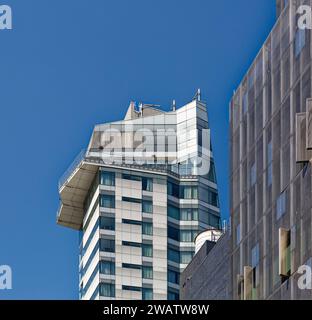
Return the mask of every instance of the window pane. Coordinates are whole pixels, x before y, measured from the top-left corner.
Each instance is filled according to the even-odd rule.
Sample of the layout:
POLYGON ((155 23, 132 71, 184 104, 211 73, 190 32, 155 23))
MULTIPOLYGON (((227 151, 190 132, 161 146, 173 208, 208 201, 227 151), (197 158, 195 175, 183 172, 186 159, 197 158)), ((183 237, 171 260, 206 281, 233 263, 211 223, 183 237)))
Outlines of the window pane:
POLYGON ((152 245, 148 245, 144 244, 142 246, 142 256, 147 257, 151 257, 153 256, 153 252, 152 245))
POLYGON ((107 297, 115 297, 115 285, 113 284, 101 283, 99 289, 100 296, 107 297))
POLYGON ((182 230, 180 234, 180 241, 183 242, 192 242, 192 231, 190 230, 182 230))
POLYGON ((142 227, 142 234, 147 235, 153 235, 153 227, 152 223, 149 223, 143 222, 142 227))
POLYGON ((153 290, 150 288, 143 288, 142 291, 142 299, 145 300, 153 300, 153 290))
POLYGON ((153 268, 149 266, 143 266, 142 271, 142 278, 145 279, 153 279, 153 268))
POLYGON ((153 190, 153 179, 149 178, 143 178, 142 181, 142 190, 147 191, 148 191, 152 192, 153 190))
POLYGON ((181 263, 186 264, 188 264, 192 259, 193 253, 191 252, 181 252, 181 263))
POLYGON ((142 204, 142 212, 147 213, 152 213, 153 211, 153 205, 151 201, 143 201, 142 204))
POLYGON ((169 205, 168 208, 168 216, 173 218, 177 220, 179 220, 179 210, 178 208, 171 205, 169 205))
POLYGON ((104 194, 100 195, 100 206, 102 207, 111 208, 115 208, 115 196, 111 195, 102 195, 104 194))
POLYGON ((100 273, 103 274, 110 275, 114 275, 115 273, 115 266, 114 262, 106 261, 100 261, 100 273))
POLYGON ((100 229, 107 230, 115 230, 115 219, 110 217, 100 217, 100 229))
POLYGON ((100 239, 100 249, 101 251, 110 252, 115 252, 115 244, 114 240, 102 239, 100 239))
POLYGON ((115 173, 111 172, 109 172, 101 171, 100 178, 100 184, 108 186, 115 186, 115 173))

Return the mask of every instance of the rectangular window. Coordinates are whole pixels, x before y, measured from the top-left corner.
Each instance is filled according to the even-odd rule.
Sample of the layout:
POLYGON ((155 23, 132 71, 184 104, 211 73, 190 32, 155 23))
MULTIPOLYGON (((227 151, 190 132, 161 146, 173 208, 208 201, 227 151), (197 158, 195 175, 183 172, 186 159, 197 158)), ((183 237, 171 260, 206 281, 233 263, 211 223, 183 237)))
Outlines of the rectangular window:
POLYGON ((142 256, 147 257, 153 257, 153 249, 152 245, 144 244, 142 246, 142 256))
POLYGON ((110 275, 114 275, 115 273, 115 263, 111 261, 100 261, 99 267, 100 271, 101 274, 110 275))
POLYGON ((149 288, 143 288, 142 291, 142 300, 153 300, 153 289, 149 288))
POLYGON ((216 207, 219 207, 219 204, 218 195, 217 191, 213 190, 214 189, 209 188, 208 193, 208 203, 216 207))
POLYGON ((142 180, 142 189, 143 191, 147 191, 152 192, 153 190, 153 180, 154 179, 150 178, 143 177, 142 180))
POLYGON ((101 194, 100 197, 100 205, 101 207, 110 208, 115 208, 115 197, 116 196, 112 195, 101 194))
POLYGON ((123 285, 122 288, 122 290, 130 291, 141 292, 142 288, 141 290, 141 287, 131 286, 123 285))
POLYGON ((141 221, 126 219, 122 219, 122 223, 126 224, 135 225, 140 225, 138 226, 142 225, 142 222, 141 221))
POLYGON ((220 229, 221 226, 220 217, 219 217, 214 214, 209 214, 209 225, 215 228, 220 229))
POLYGON ((175 292, 168 290, 168 300, 173 301, 179 300, 179 293, 177 292, 175 292))
POLYGON ((141 247, 141 243, 133 242, 126 241, 122 241, 122 245, 126 246, 137 247, 141 247))
POLYGON ((115 230, 115 218, 109 217, 105 217, 101 216, 100 219, 100 229, 107 230, 115 230))
POLYGON ((193 237, 192 234, 193 234, 191 230, 181 230, 180 233, 180 241, 183 242, 191 242, 193 241, 193 237))
POLYGON ((109 252, 115 252, 115 241, 113 240, 104 239, 100 239, 100 251, 109 252))
POLYGON ((296 31, 295 38, 295 57, 298 58, 301 52, 305 45, 306 41, 306 39, 305 30, 299 29, 296 31))
POLYGON ((186 252, 182 251, 180 255, 180 260, 181 258, 180 262, 183 264, 187 264, 191 262, 193 256, 193 252, 186 252))
POLYGON ((276 210, 277 220, 281 218, 286 212, 286 192, 283 192, 278 198, 276 204, 276 210))
POLYGON ((153 213, 153 206, 152 201, 143 200, 142 203, 142 212, 147 213, 153 213))
POLYGON ((179 198, 179 186, 177 184, 170 182, 168 182, 167 187, 167 191, 168 195, 178 198, 179 198))
POLYGON ((198 209, 187 208, 183 208, 181 209, 180 210, 180 220, 183 221, 198 221, 198 209))
POLYGON ((254 186, 256 183, 256 164, 254 163, 251 168, 250 175, 250 180, 251 186, 254 186))
POLYGON ((141 181, 141 177, 133 175, 127 174, 122 174, 122 179, 134 181, 141 181))
POLYGON ((128 269, 142 270, 140 269, 142 268, 141 265, 131 264, 126 263, 122 263, 122 267, 128 269))
POLYGON ((112 172, 101 171, 100 174, 100 184, 102 185, 111 186, 115 186, 115 174, 116 173, 112 172))
POLYGON ((148 235, 152 236, 153 234, 153 225, 152 223, 144 222, 142 224, 142 234, 144 235, 148 235))
POLYGON ((126 197, 122 197, 122 201, 134 203, 141 203, 141 199, 126 197))
POLYGON ((180 216, 179 218, 179 208, 176 207, 171 205, 168 205, 168 216, 177 220, 179 220, 180 216))
POLYGON ((180 274, 177 272, 172 270, 168 270, 168 282, 172 283, 177 284, 179 285, 180 281, 180 274))
POLYGON ((178 241, 180 241, 180 238, 179 229, 176 228, 171 226, 168 226, 168 238, 178 241))
POLYGON ((99 288, 99 295, 105 297, 115 297, 115 285, 110 283, 100 283, 99 288))
POLYGON ((145 279, 153 279, 153 268, 150 266, 143 266, 142 269, 142 278, 145 279))
POLYGON ((181 198, 184 199, 198 199, 198 188, 195 186, 181 186, 181 198))
POLYGON ((180 263, 180 253, 177 251, 169 248, 168 251, 168 260, 178 263, 180 263))

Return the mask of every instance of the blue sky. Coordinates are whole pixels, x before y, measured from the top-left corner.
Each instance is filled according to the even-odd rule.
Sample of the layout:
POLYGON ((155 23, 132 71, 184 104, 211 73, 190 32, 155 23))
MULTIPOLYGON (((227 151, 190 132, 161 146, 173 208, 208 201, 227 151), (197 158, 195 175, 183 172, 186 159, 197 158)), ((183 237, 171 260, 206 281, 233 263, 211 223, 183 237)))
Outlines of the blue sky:
POLYGON ((0 265, 7 264, 13 268, 13 291, 0 291, 0 299, 78 299, 78 236, 76 232, 55 225, 55 213, 58 206, 57 182, 59 178, 80 150, 87 145, 94 124, 116 120, 123 117, 130 100, 161 104, 166 110, 175 98, 179 107, 192 98, 197 88, 201 87, 204 99, 207 103, 219 186, 222 214, 228 217, 228 104, 233 93, 271 29, 275 18, 275 1, 270 0, 100 0, 24 0, 0 0, 0 4, 11 5, 13 12, 13 31, 0 31, 0 141, 2 150, 0 160, 1 173, 0 194, 0 265))

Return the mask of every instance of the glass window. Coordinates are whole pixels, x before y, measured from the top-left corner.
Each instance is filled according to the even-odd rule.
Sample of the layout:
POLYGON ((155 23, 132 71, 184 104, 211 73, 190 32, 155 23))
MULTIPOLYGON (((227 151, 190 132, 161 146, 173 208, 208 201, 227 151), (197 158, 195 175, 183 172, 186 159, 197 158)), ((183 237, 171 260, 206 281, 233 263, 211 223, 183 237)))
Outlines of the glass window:
POLYGON ((180 233, 180 241, 183 242, 191 242, 193 241, 192 232, 191 230, 181 230, 180 233))
POLYGON ((179 208, 175 207, 176 206, 169 205, 168 208, 168 216, 174 218, 174 219, 179 220, 179 208))
POLYGON ((214 183, 216 183, 216 177, 215 170, 215 166, 213 161, 210 162, 210 167, 208 175, 208 180, 209 180, 214 183))
POLYGON ((175 301, 175 300, 179 300, 179 293, 168 290, 168 300, 175 301))
POLYGON ((168 195, 170 195, 174 197, 179 198, 179 187, 178 185, 171 182, 168 182, 167 187, 167 191, 168 195))
POLYGON ((180 274, 177 272, 172 270, 168 270, 168 282, 176 284, 179 284, 180 282, 180 274))
POLYGON ((180 212, 181 212, 180 219, 183 221, 192 221, 193 219, 192 209, 188 208, 190 209, 181 209, 180 212))
POLYGON ((143 266, 142 269, 142 278, 145 279, 153 279, 153 268, 150 266, 143 266))
POLYGON ((99 264, 100 272, 101 274, 112 275, 116 274, 115 273, 115 263, 110 261, 100 261, 100 266, 99 264))
POLYGON ((187 264, 191 262, 193 255, 193 253, 191 252, 186 252, 182 251, 180 255, 181 261, 179 261, 183 264, 187 264))
POLYGON ((137 225, 141 225, 142 223, 141 221, 126 219, 122 219, 122 223, 126 224, 137 225))
POLYGON ((209 214, 209 225, 215 228, 219 229, 220 227, 220 217, 217 216, 213 214, 209 214))
POLYGON ((153 213, 153 206, 152 201, 143 200, 142 205, 142 212, 147 213, 153 213))
POLYGON ((295 56, 296 58, 299 57, 300 54, 305 45, 306 41, 306 39, 305 30, 299 29, 296 31, 295 38, 295 56))
POLYGON ((122 241, 122 245, 126 246, 137 247, 141 247, 141 244, 136 242, 124 241, 122 241))
POLYGON ((147 257, 152 257, 153 255, 153 250, 152 245, 144 244, 142 246, 142 256, 147 257))
POLYGON ((198 197, 198 188, 195 186, 182 186, 181 189, 181 198, 184 199, 197 199, 198 197))
POLYGON ((276 209, 277 219, 279 219, 285 214, 286 210, 286 192, 283 192, 278 198, 276 204, 276 209))
POLYGON ((122 201, 136 203, 141 203, 141 199, 126 197, 122 197, 122 201))
POLYGON ((100 197, 100 206, 102 207, 111 208, 115 208, 115 197, 116 196, 112 195, 101 194, 100 197))
POLYGON ((99 288, 99 292, 100 296, 107 297, 115 297, 115 285, 110 283, 100 283, 99 288))
POLYGON ((152 192, 153 190, 153 180, 154 179, 150 178, 143 177, 142 180, 142 190, 147 191, 148 191, 152 192))
POLYGON ((259 244, 257 244, 252 250, 252 267, 255 268, 259 263, 259 244))
POLYGON ((130 180, 135 181, 141 181, 141 177, 133 175, 127 174, 123 174, 122 177, 122 179, 130 180))
POLYGON ((142 291, 142 300, 153 300, 153 290, 150 288, 143 288, 142 291))
POLYGON ((180 255, 178 251, 174 250, 169 248, 168 251, 168 260, 170 260, 177 263, 180 263, 180 255))
POLYGON ((122 267, 128 269, 142 270, 141 269, 141 265, 131 264, 126 263, 122 263, 122 267))
POLYGON ((168 237, 171 239, 178 241, 180 241, 179 233, 179 229, 176 228, 171 226, 168 226, 168 237))
POLYGON ((241 226, 239 223, 236 228, 236 244, 238 245, 240 243, 241 239, 241 226))
POLYGON ((107 230, 115 230, 115 218, 109 217, 100 217, 100 229, 107 230))
POLYGON ((141 292, 142 288, 141 290, 141 287, 131 286, 123 285, 122 288, 122 290, 130 291, 141 292))
POLYGON ((115 186, 115 174, 116 173, 112 172, 101 171, 100 174, 100 184, 102 185, 111 186, 115 186))
POLYGON ((142 225, 142 234, 147 235, 153 235, 153 224, 151 223, 143 222, 142 225))
POLYGON ((256 164, 254 163, 251 168, 250 176, 251 178, 250 177, 251 186, 254 186, 256 183, 256 164))
POLYGON ((100 239, 100 251, 111 252, 115 252, 115 241, 113 240, 104 239, 100 239))
POLYGON ((217 191, 214 190, 210 188, 208 190, 208 203, 216 207, 220 207, 219 206, 218 194, 217 191))

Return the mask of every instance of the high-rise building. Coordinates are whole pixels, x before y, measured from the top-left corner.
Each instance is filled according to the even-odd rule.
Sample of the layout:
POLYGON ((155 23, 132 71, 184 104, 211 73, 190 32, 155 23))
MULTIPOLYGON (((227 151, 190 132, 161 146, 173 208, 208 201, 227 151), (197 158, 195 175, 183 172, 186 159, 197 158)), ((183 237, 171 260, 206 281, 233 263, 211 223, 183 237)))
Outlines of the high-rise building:
POLYGON ((231 224, 232 240, 231 251, 233 299, 312 299, 312 291, 300 286, 298 281, 301 275, 297 270, 303 265, 311 267, 312 248, 311 233, 312 210, 311 193, 311 140, 311 105, 309 100, 312 96, 311 83, 311 31, 308 25, 311 14, 311 1, 285 1, 277 0, 278 19, 273 29, 233 97, 230 107, 231 183, 231 224), (305 27, 299 24, 302 14, 306 14, 305 27))
POLYGON ((192 101, 183 107, 176 109, 174 104, 171 111, 165 112, 153 105, 136 105, 131 103, 124 120, 106 124, 97 125, 94 129, 88 148, 80 154, 61 179, 59 184, 60 206, 57 215, 57 224, 80 231, 79 285, 80 299, 179 299, 179 282, 180 274, 192 258, 195 249, 193 241, 198 233, 210 227, 218 228, 220 224, 220 215, 217 184, 209 132, 207 110, 198 93, 192 101))

